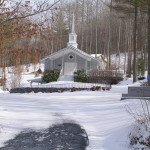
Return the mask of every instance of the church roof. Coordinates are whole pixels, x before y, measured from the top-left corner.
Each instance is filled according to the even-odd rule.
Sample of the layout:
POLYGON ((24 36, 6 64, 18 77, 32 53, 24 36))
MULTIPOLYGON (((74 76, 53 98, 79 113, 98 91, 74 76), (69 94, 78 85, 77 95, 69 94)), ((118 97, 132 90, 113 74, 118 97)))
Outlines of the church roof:
POLYGON ((42 60, 41 58, 41 62, 42 62, 47 59, 55 59, 60 57, 63 56, 63 55, 68 53, 71 52, 75 53, 81 57, 82 57, 89 60, 93 59, 99 62, 100 61, 96 58, 95 58, 92 56, 84 52, 79 49, 74 47, 74 46, 69 45, 68 47, 67 45, 67 47, 60 50, 56 52, 51 54, 51 55, 48 56, 43 58, 42 60))

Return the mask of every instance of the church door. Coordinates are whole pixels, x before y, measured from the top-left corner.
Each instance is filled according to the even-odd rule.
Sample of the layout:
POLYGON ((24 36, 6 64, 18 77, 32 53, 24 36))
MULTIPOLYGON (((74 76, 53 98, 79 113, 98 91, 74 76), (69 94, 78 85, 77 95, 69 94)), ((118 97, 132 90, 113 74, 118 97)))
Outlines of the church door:
POLYGON ((73 62, 65 62, 64 67, 64 75, 73 75, 74 73, 77 69, 77 63, 73 62))

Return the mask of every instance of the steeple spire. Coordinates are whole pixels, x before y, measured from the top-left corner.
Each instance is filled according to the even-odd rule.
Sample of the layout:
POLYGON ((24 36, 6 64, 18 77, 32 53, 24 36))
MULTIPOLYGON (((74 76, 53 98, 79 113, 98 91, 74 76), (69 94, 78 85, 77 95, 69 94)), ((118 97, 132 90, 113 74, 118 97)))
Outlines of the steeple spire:
POLYGON ((75 22, 74 17, 74 13, 73 13, 72 26, 72 33, 75 33, 75 22))
POLYGON ((75 32, 75 17, 73 12, 72 26, 71 34, 70 32, 69 35, 69 41, 67 45, 70 46, 70 45, 75 47, 76 49, 78 44, 77 43, 77 36, 75 32))

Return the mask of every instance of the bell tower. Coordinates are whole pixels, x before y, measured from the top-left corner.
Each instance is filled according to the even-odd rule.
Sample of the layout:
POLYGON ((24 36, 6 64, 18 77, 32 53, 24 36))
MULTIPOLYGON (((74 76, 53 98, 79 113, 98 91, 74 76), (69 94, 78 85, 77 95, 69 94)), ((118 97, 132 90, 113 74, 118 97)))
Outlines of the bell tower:
POLYGON ((67 44, 69 47, 70 45, 75 47, 76 49, 78 44, 77 43, 77 34, 75 32, 75 18, 73 13, 72 27, 71 33, 69 33, 69 42, 67 44))

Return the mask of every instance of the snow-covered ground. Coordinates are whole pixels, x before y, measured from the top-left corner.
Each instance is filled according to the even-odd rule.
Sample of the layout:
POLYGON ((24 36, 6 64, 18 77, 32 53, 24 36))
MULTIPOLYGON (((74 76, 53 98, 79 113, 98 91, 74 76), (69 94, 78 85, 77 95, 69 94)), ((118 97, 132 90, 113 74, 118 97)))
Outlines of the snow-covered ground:
POLYGON ((130 107, 132 109, 138 106, 139 100, 128 100, 120 101, 122 93, 127 93, 127 89, 128 85, 132 85, 132 79, 127 79, 129 80, 124 81, 117 85, 113 86, 110 91, 81 91, 75 92, 53 93, 41 93, 19 94, 14 94, 4 93, 0 91, 0 146, 2 146, 5 141, 13 137, 22 130, 28 128, 32 128, 37 129, 46 128, 51 125, 56 123, 60 123, 64 121, 73 121, 79 123, 86 131, 89 137, 90 145, 89 150, 130 150, 128 143, 128 134, 134 121, 134 120, 127 111, 127 107, 130 107))

